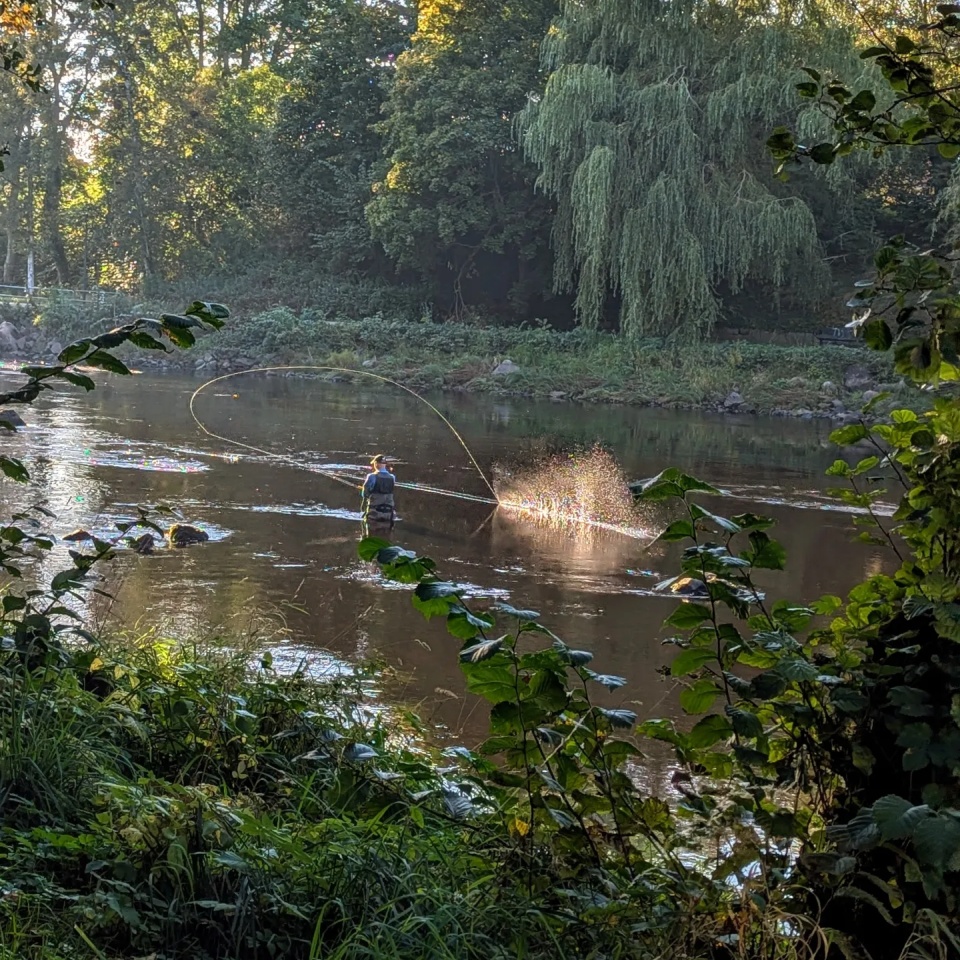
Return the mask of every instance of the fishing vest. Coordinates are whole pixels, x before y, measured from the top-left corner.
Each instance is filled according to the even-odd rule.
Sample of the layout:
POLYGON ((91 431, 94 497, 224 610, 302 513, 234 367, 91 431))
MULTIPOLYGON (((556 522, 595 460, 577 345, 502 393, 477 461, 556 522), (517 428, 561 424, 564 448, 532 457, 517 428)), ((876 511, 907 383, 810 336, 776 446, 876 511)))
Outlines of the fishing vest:
POLYGON ((385 511, 394 507, 394 497, 395 479, 392 474, 377 472, 373 488, 367 497, 369 508, 373 510, 385 511))

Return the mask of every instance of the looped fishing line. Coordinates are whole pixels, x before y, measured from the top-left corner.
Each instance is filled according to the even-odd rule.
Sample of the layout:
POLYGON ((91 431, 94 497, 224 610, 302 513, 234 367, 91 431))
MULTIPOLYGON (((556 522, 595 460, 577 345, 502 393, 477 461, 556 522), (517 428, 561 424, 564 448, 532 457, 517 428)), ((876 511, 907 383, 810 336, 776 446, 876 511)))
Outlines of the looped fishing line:
MULTIPOLYGON (((264 449, 248 443, 217 434, 207 428, 197 415, 195 409, 196 398, 209 386, 235 377, 258 373, 299 370, 321 371, 363 376, 398 387, 424 404, 443 421, 466 452, 473 466, 493 495, 493 499, 422 485, 397 482, 398 487, 422 491, 432 494, 497 505, 501 502, 492 484, 480 466, 462 436, 440 410, 409 387, 387 377, 367 371, 321 365, 283 365, 256 368, 224 374, 201 384, 192 394, 189 403, 190 414, 201 431, 210 437, 292 465, 302 470, 305 464, 291 456, 264 449)), ((333 471, 315 468, 314 472, 354 488, 357 482, 333 471)))
MULTIPOLYGON (((198 428, 209 437, 280 461, 299 469, 305 469, 304 462, 293 457, 215 433, 206 427, 195 411, 195 400, 209 386, 236 377, 259 373, 300 370, 341 373, 353 376, 364 376, 399 388, 427 406, 448 428, 463 448, 472 464, 494 497, 489 498, 430 486, 423 484, 396 482, 396 486, 430 494, 522 510, 524 505, 502 500, 461 435, 447 417, 431 403, 412 389, 390 378, 367 371, 323 365, 276 365, 231 372, 211 379, 200 385, 190 397, 189 411, 198 428)), ((577 524, 606 530, 628 536, 635 535, 630 531, 617 525, 561 513, 557 515, 577 524)), ((346 476, 342 473, 320 468, 307 468, 325 477, 353 488, 357 487, 357 479, 346 476)), ((644 549, 654 542, 655 536, 644 549)))

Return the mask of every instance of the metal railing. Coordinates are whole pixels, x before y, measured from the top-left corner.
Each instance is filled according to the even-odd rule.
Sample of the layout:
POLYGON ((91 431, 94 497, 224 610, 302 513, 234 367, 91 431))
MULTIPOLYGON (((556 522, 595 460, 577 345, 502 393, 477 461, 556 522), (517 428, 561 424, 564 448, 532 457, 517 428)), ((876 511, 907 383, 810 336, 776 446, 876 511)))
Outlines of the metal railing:
POLYGON ((17 285, 0 284, 0 302, 25 303, 41 302, 46 303, 54 301, 112 308, 114 313, 125 294, 118 291, 101 289, 87 290, 52 287, 35 287, 31 290, 25 286, 17 285))

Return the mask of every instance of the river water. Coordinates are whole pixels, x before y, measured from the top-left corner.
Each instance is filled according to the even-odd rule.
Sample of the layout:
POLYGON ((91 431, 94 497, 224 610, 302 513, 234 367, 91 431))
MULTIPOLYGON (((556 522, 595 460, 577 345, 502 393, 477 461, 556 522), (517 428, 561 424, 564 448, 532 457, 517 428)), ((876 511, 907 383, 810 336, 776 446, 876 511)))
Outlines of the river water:
MULTIPOLYGON (((358 491, 311 471, 310 466, 360 467, 376 451, 400 458, 399 479, 483 496, 489 493, 449 429, 422 402, 391 387, 253 375, 217 383, 198 398, 197 412, 212 431, 291 456, 301 467, 248 453, 200 434, 188 412, 188 399, 200 382, 176 376, 104 378, 93 394, 57 394, 25 413, 28 427, 4 439, 5 450, 28 459, 35 481, 29 491, 3 484, 8 508, 40 500, 55 512, 60 535, 81 526, 104 535, 137 504, 166 502, 212 534, 208 544, 141 557, 125 550, 110 570, 108 588, 116 599, 95 598, 93 614, 103 622, 155 624, 180 635, 223 627, 231 633, 249 628, 254 610, 282 613, 289 633, 270 642, 284 665, 306 656, 317 669, 331 669, 377 653, 397 669, 386 696, 417 706, 422 716, 470 736, 483 732, 482 710, 464 691, 457 664, 458 642, 448 636, 441 621, 426 622, 411 606, 410 591, 385 583, 355 553, 360 531, 358 491)), ((430 398, 458 428, 483 468, 507 459, 550 480, 542 449, 585 447, 599 441, 613 452, 627 480, 651 476, 672 464, 724 488, 729 495, 709 505, 716 513, 759 512, 776 518, 775 534, 788 549, 788 570, 764 581, 771 594, 807 602, 826 592, 839 594, 889 562, 881 549, 853 542, 850 515, 831 506, 824 470, 835 458, 826 423, 444 395, 430 398)), ((646 544, 672 518, 665 507, 644 512, 631 534, 539 520, 482 503, 400 490, 394 542, 436 559, 441 576, 461 582, 479 606, 499 599, 541 612, 543 621, 572 645, 595 651, 595 669, 629 678, 613 698, 645 717, 673 712, 677 690, 657 670, 670 659, 661 624, 674 604, 654 586, 674 573, 679 548, 646 544)), ((42 562, 46 577, 61 567, 68 543, 42 562)))

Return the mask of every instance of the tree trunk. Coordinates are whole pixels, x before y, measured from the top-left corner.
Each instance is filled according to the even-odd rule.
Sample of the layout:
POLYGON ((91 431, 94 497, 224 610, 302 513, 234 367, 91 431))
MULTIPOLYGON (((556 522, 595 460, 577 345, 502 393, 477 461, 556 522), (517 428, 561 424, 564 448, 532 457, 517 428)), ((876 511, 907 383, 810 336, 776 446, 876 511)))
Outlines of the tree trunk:
POLYGON ((18 243, 20 236, 20 221, 21 209, 20 200, 22 165, 22 153, 17 130, 18 142, 10 145, 10 152, 5 164, 10 185, 5 217, 6 251, 3 272, 3 283, 12 284, 21 279, 19 272, 20 262, 18 243))
POLYGON ((132 189, 137 215, 141 246, 143 274, 145 283, 155 276, 157 271, 152 249, 152 225, 148 214, 144 195, 145 175, 143 164, 144 153, 139 124, 135 108, 133 82, 125 56, 120 58, 118 65, 118 71, 122 79, 127 116, 130 147, 130 171, 132 178, 132 189))
MULTIPOLYGON (((245 71, 249 69, 251 61, 253 44, 253 36, 246 32, 241 51, 241 58, 240 67, 241 71, 245 71)), ((250 0, 243 0, 240 17, 240 22, 244 31, 249 29, 248 23, 250 16, 250 0)))
POLYGON ((64 157, 64 140, 62 128, 60 79, 58 75, 54 80, 46 115, 46 135, 48 150, 44 195, 42 205, 42 222, 46 240, 56 271, 58 285, 62 287, 70 286, 71 271, 63 238, 61 223, 64 157))
POLYGON ((197 35, 198 63, 201 70, 205 67, 205 43, 206 39, 205 32, 206 27, 205 12, 205 0, 196 0, 197 13, 198 17, 197 35))

